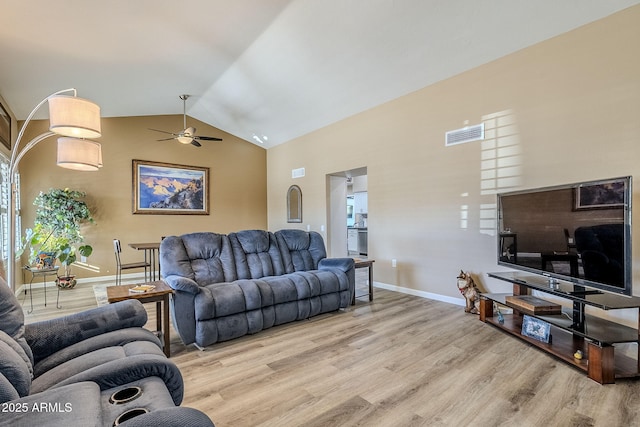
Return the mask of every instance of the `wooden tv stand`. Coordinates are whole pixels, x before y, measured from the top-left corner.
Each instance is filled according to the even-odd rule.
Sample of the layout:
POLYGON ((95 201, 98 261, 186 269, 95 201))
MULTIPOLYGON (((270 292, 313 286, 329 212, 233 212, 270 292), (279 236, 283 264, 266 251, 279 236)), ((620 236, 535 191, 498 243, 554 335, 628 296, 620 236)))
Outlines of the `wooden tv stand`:
POLYGON ((640 327, 633 328, 599 317, 585 314, 585 306, 591 306, 601 310, 632 309, 638 310, 640 323, 640 298, 622 296, 568 283, 555 283, 551 285, 546 277, 533 274, 516 272, 488 273, 489 277, 513 283, 513 294, 484 293, 480 295, 480 320, 513 335, 542 350, 587 373, 588 377, 602 384, 614 383, 616 378, 640 378, 640 327), (532 289, 571 301, 574 308, 563 308, 562 314, 532 314, 507 303, 505 299, 507 295, 528 295, 532 289), (523 314, 542 320, 551 325, 552 342, 546 343, 521 335, 523 314), (635 343, 637 348, 637 354, 633 357, 623 354, 616 354, 614 344, 635 343), (494 303, 514 310, 512 314, 503 314, 504 322, 500 323, 494 310, 494 303), (581 350, 584 356, 581 360, 573 357, 577 350, 581 350))

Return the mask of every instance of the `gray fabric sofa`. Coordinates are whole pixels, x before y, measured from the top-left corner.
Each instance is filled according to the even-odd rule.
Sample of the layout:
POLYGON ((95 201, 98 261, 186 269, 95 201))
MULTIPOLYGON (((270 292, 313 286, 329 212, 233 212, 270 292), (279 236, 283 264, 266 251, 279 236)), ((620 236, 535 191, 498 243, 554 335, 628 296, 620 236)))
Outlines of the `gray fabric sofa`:
POLYGON ((355 288, 354 260, 350 258, 327 258, 323 238, 319 233, 299 230, 282 230, 274 233, 262 230, 244 230, 226 235, 209 232, 193 233, 163 238, 160 248, 160 266, 163 278, 173 289, 172 310, 174 325, 184 343, 203 348, 214 343, 232 339, 278 325, 345 308, 350 304, 355 288))
POLYGON ((158 338, 143 327, 147 321, 147 315, 140 301, 130 300, 47 321, 25 325, 23 312, 16 297, 4 281, 0 278, 0 411, 0 426, 40 425, 55 426, 111 426, 118 417, 141 414, 120 425, 172 425, 171 420, 185 420, 185 425, 202 426, 213 425, 207 416, 193 409, 177 407, 183 399, 183 381, 180 371, 162 352, 158 338), (130 398, 110 402, 110 397, 116 393, 130 398), (137 391, 132 399, 131 390, 137 391))

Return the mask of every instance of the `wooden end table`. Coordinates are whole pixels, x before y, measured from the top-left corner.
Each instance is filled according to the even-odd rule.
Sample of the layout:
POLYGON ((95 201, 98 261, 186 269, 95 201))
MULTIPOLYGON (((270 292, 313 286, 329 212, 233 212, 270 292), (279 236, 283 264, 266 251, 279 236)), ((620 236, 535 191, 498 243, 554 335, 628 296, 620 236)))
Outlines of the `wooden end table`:
POLYGON ((163 349, 166 356, 170 358, 170 340, 169 317, 169 295, 173 293, 172 289, 163 281, 154 281, 143 284, 156 286, 154 290, 141 293, 133 293, 128 291, 139 284, 133 284, 107 287, 107 296, 109 304, 129 299, 136 299, 143 303, 156 302, 156 314, 157 330, 163 335, 163 349), (161 309, 164 304, 164 311, 161 309))
POLYGON ((369 295, 369 301, 373 301, 373 264, 376 260, 370 260, 354 259, 355 265, 354 264, 355 269, 362 268, 368 268, 368 284, 369 292, 361 295, 355 296, 355 290, 352 300, 352 305, 355 305, 355 299, 363 297, 369 295))

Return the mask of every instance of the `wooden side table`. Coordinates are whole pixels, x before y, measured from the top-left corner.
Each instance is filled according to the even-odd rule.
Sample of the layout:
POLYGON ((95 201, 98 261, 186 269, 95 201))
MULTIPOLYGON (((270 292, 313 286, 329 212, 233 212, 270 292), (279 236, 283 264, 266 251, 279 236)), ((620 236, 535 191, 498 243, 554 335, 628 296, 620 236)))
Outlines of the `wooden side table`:
POLYGON ((135 284, 116 286, 111 286, 107 287, 107 296, 109 304, 129 299, 136 299, 143 303, 156 302, 156 314, 157 330, 163 335, 163 349, 166 356, 170 358, 170 337, 169 314, 169 295, 173 293, 172 289, 163 281, 152 281, 144 284, 156 286, 154 290, 142 293, 133 293, 128 291, 139 284, 135 284), (161 309, 164 304, 164 310, 161 309))
POLYGON ((369 291, 368 293, 356 296, 354 290, 354 295, 352 301, 352 305, 355 305, 355 299, 365 296, 369 295, 369 301, 373 301, 373 264, 376 260, 368 260, 354 259, 355 263, 355 269, 362 268, 368 268, 368 285, 369 291))

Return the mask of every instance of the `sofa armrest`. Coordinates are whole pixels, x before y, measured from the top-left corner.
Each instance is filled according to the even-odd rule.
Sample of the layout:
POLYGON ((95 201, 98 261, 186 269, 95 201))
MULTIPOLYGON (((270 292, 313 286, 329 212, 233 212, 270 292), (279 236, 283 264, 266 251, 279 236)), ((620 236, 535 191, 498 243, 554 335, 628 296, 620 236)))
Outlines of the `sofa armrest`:
POLYGON ((349 272, 349 271, 354 269, 355 264, 353 258, 325 258, 320 261, 318 265, 318 269, 329 268, 337 268, 345 272, 349 272))
POLYGON ((170 275, 164 278, 164 280, 172 289, 186 292, 194 295, 200 293, 200 286, 193 280, 183 276, 174 275, 170 275))
POLYGON ((143 327, 147 322, 147 313, 142 304, 137 300, 127 300, 120 302, 49 320, 25 325, 25 338, 33 353, 35 363, 62 349, 92 337, 109 332, 132 327, 143 327))
POLYGON ((137 427, 160 426, 202 427, 214 427, 213 423, 207 415, 196 409, 185 407, 177 407, 173 408, 168 408, 150 412, 133 418, 118 425, 125 427, 137 427))
POLYGON ((148 354, 137 354, 105 363, 83 371, 55 384, 49 390, 76 383, 87 382, 95 382, 101 390, 111 389, 132 382, 154 376, 163 380, 170 395, 175 405, 180 405, 183 399, 184 385, 181 373, 175 364, 164 356, 148 354))

